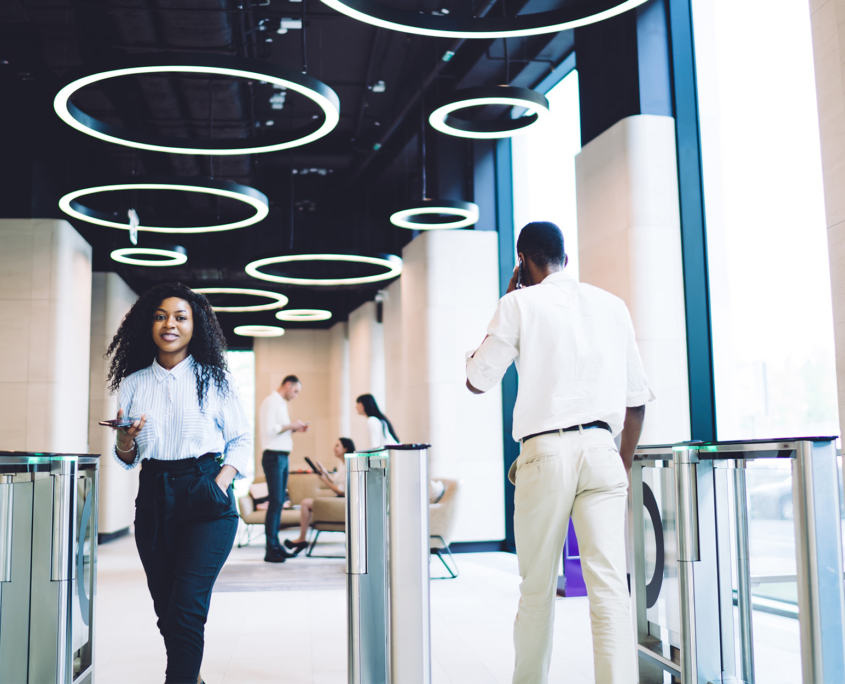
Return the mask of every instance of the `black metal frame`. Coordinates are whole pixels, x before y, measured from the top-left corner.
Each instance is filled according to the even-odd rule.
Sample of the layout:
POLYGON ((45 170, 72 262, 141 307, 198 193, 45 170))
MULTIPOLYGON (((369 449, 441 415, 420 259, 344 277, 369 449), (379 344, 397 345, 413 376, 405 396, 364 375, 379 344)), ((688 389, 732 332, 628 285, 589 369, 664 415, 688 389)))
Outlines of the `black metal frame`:
POLYGON ((430 552, 438 557, 446 569, 449 574, 449 577, 431 577, 432 580, 439 580, 454 579, 459 576, 459 568, 456 562, 449 546, 441 535, 430 535, 430 539, 438 539, 442 543, 443 547, 430 547, 430 552), (449 566, 441 552, 445 550, 451 562, 454 566, 454 570, 449 566))
POLYGON ((345 532, 340 530, 315 530, 311 527, 311 531, 315 533, 310 543, 306 556, 316 558, 345 558, 347 555, 314 555, 313 552, 319 537, 322 532, 329 532, 345 534, 345 532))

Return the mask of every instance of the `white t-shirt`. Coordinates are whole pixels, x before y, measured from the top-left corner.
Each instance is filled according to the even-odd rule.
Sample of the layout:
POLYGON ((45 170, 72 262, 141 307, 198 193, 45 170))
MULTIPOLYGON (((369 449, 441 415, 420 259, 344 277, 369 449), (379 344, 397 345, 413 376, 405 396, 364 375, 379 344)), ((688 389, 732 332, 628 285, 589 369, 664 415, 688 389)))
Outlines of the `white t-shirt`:
POLYGON ((627 407, 641 406, 654 399, 639 353, 630 314, 621 299, 596 287, 576 281, 566 270, 547 276, 540 284, 514 291, 502 297, 488 329, 488 336, 467 363, 467 377, 473 387, 486 392, 498 383, 511 363, 515 361, 519 377, 519 388, 513 416, 513 438, 518 441, 529 435, 596 421, 608 422, 614 436, 621 432, 627 407))
POLYGON ((280 434, 282 427, 291 423, 288 411, 287 403, 277 391, 274 391, 262 401, 259 412, 259 430, 263 450, 283 451, 290 452, 293 446, 292 431, 288 430, 280 434))
POLYGON ((345 493, 346 479, 346 467, 345 458, 337 464, 337 470, 332 476, 333 484, 338 487, 345 493))
POLYGON ((396 441, 389 432, 387 425, 378 418, 370 415, 367 419, 367 424, 370 441, 370 448, 374 449, 383 447, 387 444, 392 444, 396 441))

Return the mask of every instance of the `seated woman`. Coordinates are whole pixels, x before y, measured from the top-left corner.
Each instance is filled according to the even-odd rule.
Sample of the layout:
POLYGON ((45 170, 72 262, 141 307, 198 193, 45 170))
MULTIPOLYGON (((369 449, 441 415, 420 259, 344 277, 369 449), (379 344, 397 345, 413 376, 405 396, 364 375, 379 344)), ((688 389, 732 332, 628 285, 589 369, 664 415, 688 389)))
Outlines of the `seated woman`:
MULTIPOLYGON (((338 496, 344 496, 346 475, 345 454, 356 451, 352 440, 341 436, 333 447, 333 454, 339 461, 336 474, 330 474, 320 461, 314 462, 320 472, 317 473, 323 482, 338 496)), ((286 547, 297 554, 308 545, 306 538, 311 521, 312 510, 314 499, 308 498, 301 501, 301 529, 299 538, 295 540, 286 539, 284 543, 286 547)))

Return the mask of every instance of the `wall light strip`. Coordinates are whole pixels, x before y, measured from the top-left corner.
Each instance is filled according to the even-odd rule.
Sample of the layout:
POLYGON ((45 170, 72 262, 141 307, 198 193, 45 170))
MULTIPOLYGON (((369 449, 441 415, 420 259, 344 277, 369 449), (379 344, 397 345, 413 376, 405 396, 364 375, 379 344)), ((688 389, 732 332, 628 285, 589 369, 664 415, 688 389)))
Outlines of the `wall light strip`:
POLYGON ((289 301, 288 297, 282 294, 264 290, 237 288, 224 288, 192 288, 193 291, 204 295, 223 294, 229 294, 269 298, 274 301, 263 304, 239 306, 211 306, 215 312, 228 312, 232 313, 241 312, 253 312, 270 310, 284 307, 289 301))
POLYGON ((322 82, 287 67, 233 56, 204 54, 175 54, 162 53, 127 56, 121 60, 120 67, 100 72, 75 72, 54 97, 54 109, 59 117, 76 130, 107 142, 144 150, 180 154, 215 155, 239 155, 279 151, 307 144, 325 136, 336 127, 339 121, 339 100, 337 94, 322 82), (70 101, 74 93, 87 86, 118 77, 161 73, 177 73, 226 76, 268 83, 296 92, 313 101, 323 113, 322 123, 313 122, 293 131, 275 130, 262 136, 267 140, 267 144, 257 144, 250 139, 209 139, 200 145, 196 139, 168 138, 129 130, 107 124, 84 113, 70 101))
POLYGON ((644 4, 648 0, 594 0, 571 7, 511 17, 471 17, 463 18, 452 15, 438 16, 386 5, 370 0, 321 0, 324 4, 347 16, 367 24, 391 30, 425 36, 467 39, 488 39, 532 36, 559 32, 609 19, 644 4))
POLYGON ((301 254, 270 257, 254 261, 247 265, 245 270, 250 275, 256 278, 268 281, 294 285, 313 286, 337 286, 367 284, 391 279, 400 275, 402 268, 402 259, 393 255, 385 255, 381 257, 372 257, 356 255, 332 254, 301 254), (271 275, 260 271, 260 268, 273 264, 310 261, 348 262, 377 265, 388 270, 384 273, 371 276, 325 279, 297 278, 271 275))

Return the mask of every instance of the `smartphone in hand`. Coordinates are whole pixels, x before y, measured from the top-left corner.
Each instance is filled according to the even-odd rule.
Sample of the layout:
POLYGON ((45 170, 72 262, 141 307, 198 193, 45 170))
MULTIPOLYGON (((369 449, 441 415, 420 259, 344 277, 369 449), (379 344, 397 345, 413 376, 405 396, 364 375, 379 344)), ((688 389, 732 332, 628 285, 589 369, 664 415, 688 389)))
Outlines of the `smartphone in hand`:
POLYGON ((116 429, 130 427, 141 418, 133 417, 120 417, 122 418, 99 421, 99 425, 110 427, 116 429))
POLYGON ((321 474, 321 472, 314 463, 307 455, 304 459, 315 474, 321 474))
POLYGON ((518 265, 518 272, 517 276, 516 289, 519 289, 523 287, 524 275, 524 265, 522 260, 520 258, 518 265))

